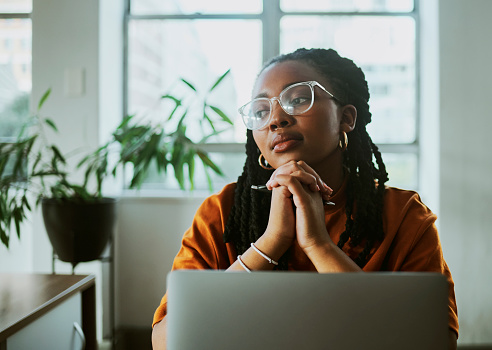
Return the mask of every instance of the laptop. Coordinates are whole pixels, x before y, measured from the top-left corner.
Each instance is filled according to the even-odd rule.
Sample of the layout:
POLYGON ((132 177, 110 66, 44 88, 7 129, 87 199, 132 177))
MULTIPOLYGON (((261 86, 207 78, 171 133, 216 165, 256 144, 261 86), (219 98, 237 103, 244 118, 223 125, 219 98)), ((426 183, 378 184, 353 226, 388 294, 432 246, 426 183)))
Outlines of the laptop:
POLYGON ((213 270, 175 270, 168 275, 168 315, 167 346, 168 350, 225 349, 266 349, 270 350, 279 349, 399 349, 448 349, 448 314, 447 309, 448 287, 446 279, 443 275, 435 273, 392 273, 388 272, 321 274, 310 272, 228 272, 213 270))

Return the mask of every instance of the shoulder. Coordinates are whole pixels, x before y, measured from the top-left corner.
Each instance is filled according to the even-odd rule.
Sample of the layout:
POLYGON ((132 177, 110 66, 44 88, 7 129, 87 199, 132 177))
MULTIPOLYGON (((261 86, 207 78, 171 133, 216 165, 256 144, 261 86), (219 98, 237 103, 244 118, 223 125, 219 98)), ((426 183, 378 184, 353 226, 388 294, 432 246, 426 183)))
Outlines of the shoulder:
POLYGON ((204 200, 201 207, 227 207, 232 206, 234 201, 234 197, 236 186, 236 182, 234 182, 226 185, 218 192, 211 195, 204 200))
POLYGON ((225 185, 219 192, 213 194, 206 198, 200 206, 196 215, 209 217, 213 219, 219 219, 219 218, 223 220, 227 217, 234 202, 234 198, 236 183, 235 182, 225 185))
POLYGON ((383 219, 385 222, 389 231, 395 231, 403 226, 410 227, 417 231, 433 224, 437 218, 435 214, 424 204, 420 196, 416 191, 408 190, 392 187, 386 187, 385 190, 384 200, 383 219))
POLYGON ((386 186, 385 190, 384 201, 384 206, 389 210, 395 211, 406 212, 412 210, 418 209, 426 213, 431 214, 432 212, 423 202, 417 191, 401 189, 399 188, 386 186))

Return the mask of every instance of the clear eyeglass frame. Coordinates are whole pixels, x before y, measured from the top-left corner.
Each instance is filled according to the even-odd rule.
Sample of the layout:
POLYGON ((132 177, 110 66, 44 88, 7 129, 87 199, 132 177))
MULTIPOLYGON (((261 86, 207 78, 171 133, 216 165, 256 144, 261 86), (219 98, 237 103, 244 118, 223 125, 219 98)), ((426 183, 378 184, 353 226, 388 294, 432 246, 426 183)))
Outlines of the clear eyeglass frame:
POLYGON ((272 116, 273 102, 276 100, 279 104, 284 112, 290 115, 299 115, 308 112, 312 107, 314 103, 314 87, 317 86, 325 92, 332 98, 337 101, 339 101, 335 96, 316 81, 307 81, 293 84, 287 87, 280 93, 278 97, 266 98, 255 98, 241 107, 238 110, 247 129, 252 130, 256 130, 261 128, 268 124, 272 116), (288 92, 292 92, 292 89, 307 86, 310 88, 311 96, 309 104, 305 104, 299 108, 296 106, 289 106, 287 101, 283 101, 283 97, 287 95, 288 92), (266 115, 259 117, 255 116, 252 106, 262 102, 269 103, 268 115, 266 115))

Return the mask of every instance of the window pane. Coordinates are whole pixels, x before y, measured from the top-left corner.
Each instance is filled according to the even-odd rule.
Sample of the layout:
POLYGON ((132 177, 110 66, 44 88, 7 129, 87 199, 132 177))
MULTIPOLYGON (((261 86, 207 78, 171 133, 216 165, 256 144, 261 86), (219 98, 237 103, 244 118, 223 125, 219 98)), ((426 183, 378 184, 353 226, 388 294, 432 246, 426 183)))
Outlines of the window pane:
POLYGON ((340 55, 354 60, 365 72, 371 94, 370 106, 373 117, 372 122, 368 125, 368 129, 375 143, 413 143, 416 138, 416 126, 415 21, 409 17, 375 17, 371 16, 357 17, 295 16, 285 16, 281 22, 280 48, 282 52, 289 52, 301 47, 309 48, 313 47, 330 48, 337 50, 340 55))
POLYGON ((262 1, 260 0, 237 1, 223 0, 176 0, 172 1, 138 0, 131 0, 131 10, 132 14, 193 14, 197 13, 204 14, 223 14, 240 13, 253 14, 262 12, 262 1))
POLYGON ((381 12, 409 12, 413 10, 414 6, 414 0, 305 0, 301 1, 297 0, 280 0, 281 8, 282 10, 287 12, 302 11, 315 11, 364 12, 380 11, 381 12))
POLYGON ((385 153, 381 155, 386 166, 389 177, 388 185, 400 188, 415 190, 418 190, 418 159, 416 154, 398 153, 385 153))
MULTIPOLYGON (((227 184, 233 182, 237 181, 238 177, 242 172, 246 157, 245 153, 210 153, 208 154, 210 158, 224 173, 224 177, 219 176, 209 169, 208 172, 211 176, 214 191, 218 191, 227 184)), ((141 189, 155 189, 178 190, 179 186, 177 181, 174 177, 173 167, 168 167, 167 175, 158 174, 157 171, 153 171, 154 167, 150 167, 151 171, 141 189)), ((197 158, 195 161, 195 190, 199 190, 208 191, 208 184, 206 176, 203 169, 203 165, 197 158)), ((189 188, 189 183, 187 170, 185 170, 186 184, 186 188, 189 188)))
POLYGON ((0 13, 28 13, 32 12, 32 0, 0 0, 0 13))
POLYGON ((31 19, 0 19, 0 138, 11 137, 15 137, 20 129, 21 122, 26 119, 29 114, 29 97, 31 89, 31 19))
MULTIPOLYGON (((231 72, 209 96, 208 102, 220 108, 235 122, 235 126, 228 132, 223 133, 208 142, 244 142, 246 132, 237 110, 238 106, 250 99, 253 83, 261 63, 261 22, 254 20, 212 20, 150 21, 134 20, 130 22, 129 33, 128 112, 132 114, 143 114, 157 121, 165 121, 172 108, 168 101, 160 101, 160 96, 169 93, 181 97, 189 97, 190 89, 178 79, 184 78, 195 86, 200 94, 208 91, 217 78, 230 68, 231 72)), ((199 118, 203 115, 200 95, 188 113, 188 118, 199 118)), ((201 140, 201 134, 194 134, 193 141, 201 140)), ((187 127, 192 128, 199 124, 188 122, 187 127)))

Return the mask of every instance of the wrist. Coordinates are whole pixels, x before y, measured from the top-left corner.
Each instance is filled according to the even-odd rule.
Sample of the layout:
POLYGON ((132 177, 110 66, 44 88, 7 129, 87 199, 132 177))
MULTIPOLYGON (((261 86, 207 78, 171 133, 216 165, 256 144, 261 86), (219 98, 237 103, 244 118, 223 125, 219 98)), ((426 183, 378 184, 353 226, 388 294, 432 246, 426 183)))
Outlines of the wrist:
POLYGON ((317 258, 328 255, 333 254, 334 249, 339 249, 327 235, 327 239, 319 240, 310 243, 310 244, 305 246, 301 246, 301 248, 311 261, 317 258))
POLYGON ((282 235, 273 234, 267 230, 258 240, 254 243, 257 248, 273 260, 278 261, 283 254, 289 249, 293 242, 293 239, 286 237, 282 235))
POLYGON ((360 272, 363 270, 329 238, 325 240, 308 246, 302 249, 313 264, 318 272, 323 273, 348 272, 360 272))

